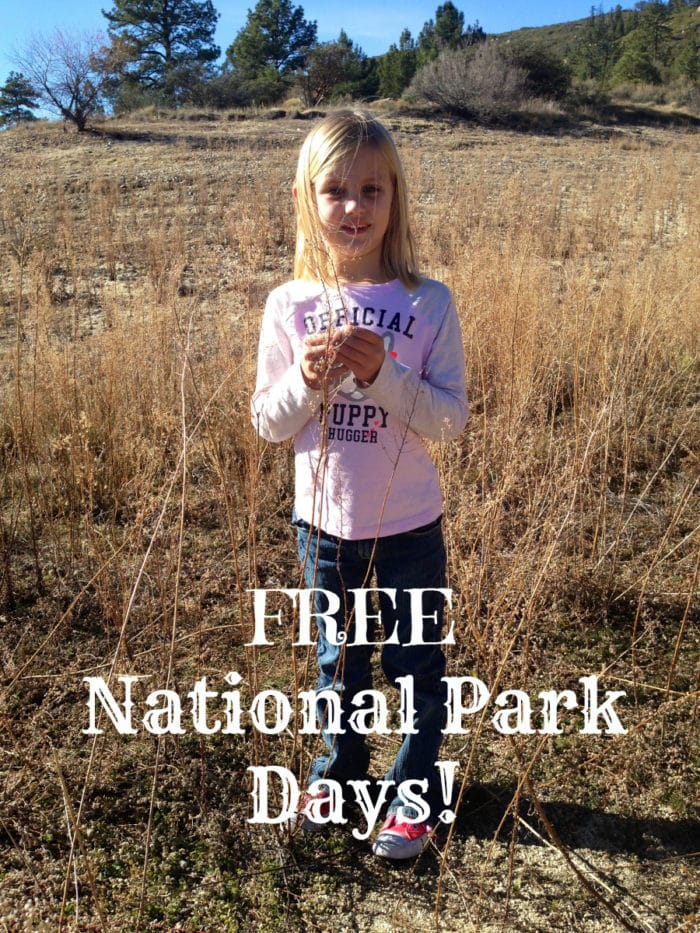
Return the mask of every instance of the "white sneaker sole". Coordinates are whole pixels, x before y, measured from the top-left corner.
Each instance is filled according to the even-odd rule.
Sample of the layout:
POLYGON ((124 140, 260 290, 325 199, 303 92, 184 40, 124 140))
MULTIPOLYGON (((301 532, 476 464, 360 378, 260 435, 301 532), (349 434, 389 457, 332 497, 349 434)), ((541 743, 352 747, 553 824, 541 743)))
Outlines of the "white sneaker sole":
POLYGON ((414 840, 408 840, 399 834, 389 830, 378 835, 372 846, 373 853, 377 856, 394 860, 399 860, 412 858, 420 854, 428 845, 430 838, 430 832, 414 840))

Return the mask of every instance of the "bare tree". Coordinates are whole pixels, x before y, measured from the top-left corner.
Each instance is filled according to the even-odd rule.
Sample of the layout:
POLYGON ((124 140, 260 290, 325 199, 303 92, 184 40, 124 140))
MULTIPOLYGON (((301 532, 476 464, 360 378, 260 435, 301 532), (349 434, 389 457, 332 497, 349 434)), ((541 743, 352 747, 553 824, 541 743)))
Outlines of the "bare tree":
POLYGON ((101 109, 101 91, 103 80, 101 61, 104 39, 100 33, 68 33, 57 30, 48 37, 37 35, 31 39, 25 49, 16 56, 16 61, 37 91, 47 109, 56 113, 66 121, 74 123, 79 131, 84 131, 89 118, 101 109))

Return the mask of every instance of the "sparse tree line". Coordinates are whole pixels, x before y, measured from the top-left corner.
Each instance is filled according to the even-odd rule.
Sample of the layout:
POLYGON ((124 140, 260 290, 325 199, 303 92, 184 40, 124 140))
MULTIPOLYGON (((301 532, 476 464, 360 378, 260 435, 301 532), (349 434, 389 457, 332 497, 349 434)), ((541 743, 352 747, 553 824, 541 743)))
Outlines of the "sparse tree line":
POLYGON ((696 83, 700 76, 697 21, 679 38, 671 26, 674 13, 697 9, 699 0, 669 0, 637 3, 633 11, 593 9, 578 34, 571 55, 561 56, 546 47, 490 40, 478 23, 466 25, 464 14, 449 0, 445 0, 415 38, 406 29, 382 56, 370 57, 342 30, 336 41, 318 42, 317 23, 306 19, 303 7, 290 0, 259 0, 223 55, 214 40, 218 13, 210 0, 115 0, 112 9, 102 11, 107 23, 107 38, 57 31, 52 36, 33 39, 17 58, 19 71, 12 71, 0 91, 0 127, 34 119, 34 110, 43 106, 84 130, 90 117, 101 112, 125 113, 149 105, 174 108, 191 105, 220 109, 273 104, 293 95, 309 107, 339 99, 398 98, 408 93, 458 113, 484 117, 515 106, 527 96, 562 100, 576 78, 595 82, 603 89, 615 81, 666 82, 679 77, 696 83))

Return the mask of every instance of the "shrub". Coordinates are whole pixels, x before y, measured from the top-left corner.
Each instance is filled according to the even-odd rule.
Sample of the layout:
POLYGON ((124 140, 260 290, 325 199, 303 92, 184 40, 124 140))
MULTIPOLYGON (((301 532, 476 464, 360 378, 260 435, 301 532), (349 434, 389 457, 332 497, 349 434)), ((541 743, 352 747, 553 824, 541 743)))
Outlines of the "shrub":
POLYGON ((275 69, 270 67, 262 69, 253 77, 248 78, 232 72, 223 73, 215 78, 197 85, 192 94, 192 102, 195 106, 210 107, 223 110, 231 108, 273 104, 282 98, 287 87, 275 69))
POLYGON ((696 115, 700 115, 700 83, 696 82, 682 81, 673 86, 676 90, 676 98, 677 105, 687 110, 692 114, 696 115))
POLYGON ((557 54, 542 46, 535 47, 520 45, 516 45, 509 48, 505 55, 510 62, 525 71, 527 76, 526 81, 528 93, 532 96, 549 100, 563 100, 570 91, 572 80, 572 73, 570 68, 557 54))
POLYGON ((424 66, 415 76, 410 89, 410 95, 438 105, 443 109, 456 114, 484 119, 495 119, 519 108, 526 96, 527 74, 524 69, 508 61, 494 44, 484 43, 473 49, 445 49, 437 59, 424 66))
POLYGON ((623 82, 614 86, 611 93, 615 99, 639 105, 652 105, 663 106, 667 104, 669 100, 668 87, 655 84, 623 82))

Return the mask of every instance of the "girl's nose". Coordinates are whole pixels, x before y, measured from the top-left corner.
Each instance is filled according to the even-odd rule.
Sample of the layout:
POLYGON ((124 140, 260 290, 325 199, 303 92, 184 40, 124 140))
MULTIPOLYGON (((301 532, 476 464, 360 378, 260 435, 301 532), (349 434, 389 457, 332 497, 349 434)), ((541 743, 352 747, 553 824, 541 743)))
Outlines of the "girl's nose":
POLYGON ((354 211, 358 209, 359 205, 359 198, 348 198, 345 203, 345 213, 350 214, 354 211))

